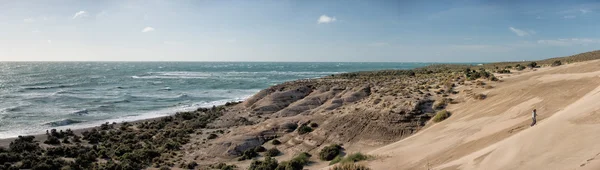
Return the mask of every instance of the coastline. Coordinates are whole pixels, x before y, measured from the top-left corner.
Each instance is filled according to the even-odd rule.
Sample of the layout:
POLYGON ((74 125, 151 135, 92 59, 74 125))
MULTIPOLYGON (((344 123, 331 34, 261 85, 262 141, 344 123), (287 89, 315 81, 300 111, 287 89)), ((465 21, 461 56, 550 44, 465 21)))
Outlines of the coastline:
MULTIPOLYGON (((314 79, 289 81, 266 88, 243 101, 187 112, 179 112, 148 119, 116 123, 112 126, 96 126, 88 128, 72 129, 76 136, 53 133, 46 142, 46 134, 34 134, 37 147, 44 153, 55 154, 56 149, 94 150, 93 155, 88 156, 93 163, 100 158, 107 160, 132 161, 144 158, 142 162, 122 162, 123 165, 133 164, 140 169, 151 166, 155 168, 161 167, 211 167, 217 164, 228 163, 243 169, 266 155, 255 153, 258 148, 282 149, 277 159, 281 161, 288 160, 302 152, 315 155, 326 146, 339 143, 347 153, 363 152, 368 154, 372 150, 399 141, 412 140, 414 135, 434 127, 431 118, 448 108, 453 115, 450 119, 460 118, 461 114, 454 109, 459 106, 499 100, 491 91, 507 88, 502 83, 514 83, 516 78, 527 75, 546 72, 547 68, 554 70, 576 66, 558 67, 549 64, 550 60, 525 63, 495 63, 488 65, 473 66, 457 65, 437 65, 407 70, 386 70, 344 73, 314 79), (79 136, 83 136, 83 141, 79 141, 79 136), (82 133, 90 129, 90 133, 82 133), (56 139, 64 139, 64 143, 56 139)), ((57 166, 65 165, 86 167, 107 166, 113 163, 100 162, 94 165, 58 161, 57 166)), ((305 165, 310 169, 326 167, 318 158, 309 158, 318 164, 305 165)), ((76 155, 65 155, 52 159, 74 158, 88 154, 83 152, 76 155)), ((0 139, 0 146, 6 146, 16 138, 0 139)), ((15 141, 26 145, 33 144, 29 137, 15 141)), ((20 148, 10 149, 11 154, 18 154, 20 148)), ((19 164, 18 159, 13 165, 28 168, 19 164)), ((587 61, 585 58, 571 62, 587 61)))

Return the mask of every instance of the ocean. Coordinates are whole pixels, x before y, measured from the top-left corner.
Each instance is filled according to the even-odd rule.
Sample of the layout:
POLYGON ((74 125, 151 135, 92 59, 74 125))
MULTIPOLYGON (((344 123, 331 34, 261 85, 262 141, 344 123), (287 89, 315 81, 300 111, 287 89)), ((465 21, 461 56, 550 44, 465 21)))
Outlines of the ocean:
POLYGON ((244 100, 260 90, 279 83, 301 79, 317 78, 337 73, 389 69, 408 69, 430 65, 431 63, 314 63, 257 62, 0 62, 0 138, 8 138, 17 136, 43 133, 49 129, 75 129, 96 126, 105 122, 121 122, 152 118, 173 114, 178 111, 194 110, 199 107, 210 107, 232 101, 244 100))

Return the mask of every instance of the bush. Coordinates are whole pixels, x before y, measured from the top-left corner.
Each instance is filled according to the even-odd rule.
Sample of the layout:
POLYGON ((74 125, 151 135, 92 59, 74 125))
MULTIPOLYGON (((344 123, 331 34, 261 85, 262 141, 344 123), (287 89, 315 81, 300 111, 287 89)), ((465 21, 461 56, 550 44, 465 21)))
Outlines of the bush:
POLYGON ((254 148, 254 151, 257 152, 265 152, 266 150, 267 149, 262 146, 258 146, 254 148))
POLYGON ((318 124, 313 122, 314 123, 310 123, 310 127, 315 128, 319 127, 318 126, 318 124))
POLYGON ((299 129, 298 127, 298 134, 302 135, 307 133, 312 132, 313 129, 311 127, 304 125, 302 125, 302 127, 301 125, 299 129))
POLYGON ((209 134, 210 135, 206 138, 208 139, 211 140, 209 139, 214 139, 218 137, 219 136, 213 133, 209 134))
POLYGON ((217 164, 208 166, 213 169, 228 170, 233 170, 237 168, 237 166, 235 165, 228 165, 224 163, 219 163, 217 164))
POLYGON ((268 150, 267 151, 265 154, 265 156, 269 157, 273 157, 278 156, 281 152, 276 148, 272 148, 268 150))
POLYGON ((553 62, 551 66, 558 66, 562 65, 561 61, 559 60, 557 60, 553 62))
POLYGON ((270 157, 266 157, 264 161, 260 161, 258 160, 252 161, 252 162, 248 168, 248 170, 275 170, 279 165, 276 159, 270 157))
POLYGON ((353 164, 340 164, 342 165, 337 165, 329 169, 332 170, 369 170, 371 169, 363 165, 353 164))
POLYGON ((450 98, 443 98, 439 100, 436 100, 433 104, 433 109, 439 110, 437 109, 444 109, 450 102, 451 104, 452 99, 450 98))
POLYGON ((58 138, 54 136, 48 136, 46 140, 44 142, 45 144, 56 145, 60 145, 60 141, 59 138, 58 138))
POLYGON ((499 71, 498 72, 498 73, 503 74, 507 74, 511 73, 510 70, 504 69, 499 71))
POLYGON ((186 167, 188 169, 193 169, 197 166, 199 165, 195 162, 191 162, 187 164, 186 167))
POLYGON ((475 99, 480 100, 484 100, 487 96, 484 94, 474 94, 472 97, 475 99))
POLYGON ((324 148, 320 151, 319 156, 321 160, 329 161, 333 159, 341 153, 342 148, 341 146, 336 144, 332 144, 332 145, 324 147, 324 148))
POLYGON ((445 110, 441 110, 443 111, 438 111, 434 117, 433 116, 432 120, 437 123, 438 122, 440 122, 448 118, 451 114, 447 111, 445 110))
POLYGON ((518 63, 515 67, 516 69, 520 71, 525 69, 526 67, 519 64, 518 63))
POLYGON ((352 155, 348 155, 340 162, 343 163, 353 163, 358 162, 364 160, 366 160, 370 157, 368 156, 363 154, 359 152, 358 153, 350 154, 352 155))
POLYGON ((537 67, 537 63, 536 62, 532 62, 526 65, 531 68, 536 68, 537 67))
POLYGON ((273 146, 274 145, 280 145, 281 143, 279 140, 275 139, 272 141, 273 146))
POLYGON ((242 156, 237 160, 241 161, 251 159, 259 155, 258 154, 258 153, 254 151, 254 150, 252 147, 251 149, 247 149, 247 150, 243 152, 242 156))
POLYGON ((309 163, 309 158, 313 156, 311 155, 310 154, 306 152, 302 152, 302 153, 293 158, 290 162, 297 162, 303 165, 305 165, 309 163))
POLYGON ((332 160, 330 161, 329 165, 331 165, 341 162, 343 158, 343 156, 339 155, 337 156, 332 160))

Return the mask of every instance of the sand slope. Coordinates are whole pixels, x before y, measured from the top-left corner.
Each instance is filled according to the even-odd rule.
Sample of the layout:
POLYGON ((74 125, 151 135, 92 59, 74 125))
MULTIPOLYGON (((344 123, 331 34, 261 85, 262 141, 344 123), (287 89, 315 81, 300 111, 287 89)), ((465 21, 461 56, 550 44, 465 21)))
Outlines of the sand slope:
POLYGON ((542 69, 508 77, 494 89, 487 90, 481 89, 479 91, 488 95, 487 99, 480 101, 471 100, 454 105, 448 109, 454 114, 451 118, 431 126, 410 137, 372 151, 368 153, 379 157, 375 160, 367 163, 372 169, 580 169, 600 169, 600 142, 600 61, 592 61, 542 69), (538 125, 529 127, 532 108, 538 109, 538 125))

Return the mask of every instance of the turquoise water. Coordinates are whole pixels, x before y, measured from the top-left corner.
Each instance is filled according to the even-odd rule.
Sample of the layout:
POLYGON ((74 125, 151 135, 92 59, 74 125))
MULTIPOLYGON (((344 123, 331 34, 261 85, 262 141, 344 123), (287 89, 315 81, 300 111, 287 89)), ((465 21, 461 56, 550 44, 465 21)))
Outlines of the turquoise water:
POLYGON ((70 128, 81 128, 99 125, 104 122, 122 122, 162 116, 172 114, 177 111, 192 110, 196 108, 223 104, 229 101, 240 101, 265 88, 282 82, 300 79, 315 78, 338 73, 360 71, 388 69, 408 69, 425 66, 432 63, 278 63, 244 62, 8 62, 0 64, 0 138, 14 137, 20 135, 41 133, 51 128, 63 129, 70 128))

